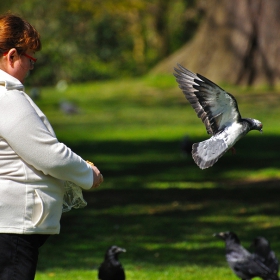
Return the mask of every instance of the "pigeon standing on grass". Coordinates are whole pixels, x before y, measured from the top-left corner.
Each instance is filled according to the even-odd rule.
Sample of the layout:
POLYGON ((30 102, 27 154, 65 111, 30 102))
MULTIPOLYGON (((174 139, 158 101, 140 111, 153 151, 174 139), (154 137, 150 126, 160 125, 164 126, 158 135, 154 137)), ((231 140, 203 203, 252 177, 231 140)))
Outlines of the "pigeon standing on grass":
POLYGON ((199 74, 195 74, 178 64, 178 68, 174 68, 175 70, 174 76, 175 76, 178 83, 186 98, 190 103, 197 115, 202 121, 206 127, 207 132, 213 137, 205 141, 193 144, 192 149, 192 155, 195 162, 201 169, 204 169, 212 166, 242 137, 246 135, 251 130, 258 130, 262 133, 262 123, 256 119, 246 118, 241 118, 236 99, 217 85, 211 81, 199 74))
POLYGON ((271 249, 269 241, 263 237, 256 237, 253 241, 250 247, 254 250, 253 255, 256 258, 258 258, 268 267, 276 274, 278 274, 279 268, 279 262, 275 254, 271 249))
POLYGON ((64 101, 61 101, 59 105, 60 109, 63 113, 67 115, 71 115, 78 114, 79 112, 79 108, 73 103, 72 102, 63 100, 64 101))
POLYGON ((126 252, 126 250, 117 246, 111 246, 106 252, 104 261, 102 263, 99 268, 98 275, 98 279, 101 280, 125 280, 125 273, 123 268, 121 264, 118 259, 118 255, 123 252, 126 252))
POLYGON ((259 277, 265 280, 279 280, 278 276, 269 268, 265 264, 255 257, 240 244, 240 241, 236 234, 232 232, 221 232, 213 235, 224 240, 225 242, 226 255, 226 259, 229 265, 232 270, 239 278, 243 280, 247 280, 251 279, 255 277, 259 277))

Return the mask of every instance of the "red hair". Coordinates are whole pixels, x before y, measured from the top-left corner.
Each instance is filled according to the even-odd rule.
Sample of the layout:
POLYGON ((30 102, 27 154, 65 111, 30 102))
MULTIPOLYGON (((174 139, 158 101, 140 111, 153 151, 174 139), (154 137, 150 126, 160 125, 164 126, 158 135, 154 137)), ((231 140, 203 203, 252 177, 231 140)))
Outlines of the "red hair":
POLYGON ((41 45, 40 36, 37 30, 29 23, 25 20, 18 16, 11 14, 0 15, 0 53, 4 53, 8 51, 12 48, 16 48, 19 54, 23 53, 30 49, 34 51, 38 51, 41 49, 41 45))

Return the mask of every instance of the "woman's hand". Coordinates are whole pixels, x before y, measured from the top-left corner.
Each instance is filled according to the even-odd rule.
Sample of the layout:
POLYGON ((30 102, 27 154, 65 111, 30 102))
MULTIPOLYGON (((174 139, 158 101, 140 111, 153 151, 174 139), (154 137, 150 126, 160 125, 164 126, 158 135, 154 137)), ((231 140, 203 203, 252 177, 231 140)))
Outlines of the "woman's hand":
POLYGON ((92 165, 91 167, 93 171, 93 175, 94 181, 92 187, 92 188, 96 188, 100 186, 99 185, 105 180, 103 180, 103 176, 100 172, 98 168, 96 166, 92 165))
POLYGON ((100 184, 104 181, 103 176, 100 172, 98 168, 91 162, 87 160, 86 162, 90 165, 93 171, 93 177, 94 181, 92 187, 90 188, 95 188, 99 187, 100 184))

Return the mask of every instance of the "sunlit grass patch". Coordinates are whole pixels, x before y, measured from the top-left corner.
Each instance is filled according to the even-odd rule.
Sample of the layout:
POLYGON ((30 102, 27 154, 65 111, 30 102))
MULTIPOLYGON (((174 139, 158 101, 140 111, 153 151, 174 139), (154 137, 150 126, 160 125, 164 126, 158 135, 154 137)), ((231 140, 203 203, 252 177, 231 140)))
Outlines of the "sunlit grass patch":
POLYGON ((197 189, 212 188, 217 187, 218 183, 216 182, 186 182, 188 181, 182 182, 178 181, 170 182, 164 182, 160 181, 162 182, 150 182, 145 185, 148 188, 157 189, 176 188, 192 188, 197 189))

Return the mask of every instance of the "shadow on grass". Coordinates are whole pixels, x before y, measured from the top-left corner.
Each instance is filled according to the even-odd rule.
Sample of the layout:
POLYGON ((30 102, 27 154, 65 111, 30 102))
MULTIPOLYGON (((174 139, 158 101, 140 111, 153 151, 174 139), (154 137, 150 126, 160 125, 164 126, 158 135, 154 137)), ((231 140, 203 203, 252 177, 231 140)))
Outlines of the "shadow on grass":
MULTIPOLYGON (((113 179, 115 183, 120 182, 126 184, 132 181, 136 182, 151 181, 196 181, 200 182, 206 180, 215 181, 229 178, 228 173, 248 171, 255 171, 259 169, 279 169, 279 163, 280 154, 279 143, 280 141, 279 136, 268 135, 270 136, 260 135, 254 136, 250 135, 240 140, 235 146, 237 152, 234 156, 230 151, 226 154, 212 167, 201 171, 194 162, 190 154, 187 158, 182 157, 180 138, 176 141, 108 141, 91 143, 85 142, 74 145, 68 144, 73 150, 84 157, 93 161, 98 158, 97 164, 106 178, 113 179)), ((203 140, 205 139, 193 139, 194 143, 203 140)))
POLYGON ((280 253, 280 244, 279 235, 280 229, 279 180, 273 179, 252 182, 229 180, 225 181, 224 174, 228 171, 253 170, 261 168, 278 168, 279 164, 278 137, 260 137, 247 137, 236 147, 238 154, 234 156, 227 155, 212 168, 202 171, 195 166, 191 158, 186 160, 180 157, 179 142, 106 142, 90 145, 82 143, 71 148, 78 153, 100 157, 99 167, 104 175, 111 187, 83 193, 88 205, 85 209, 71 211, 63 215, 61 234, 50 238, 42 249, 38 270, 65 269, 96 269, 101 262, 106 249, 113 244, 125 247, 128 252, 120 257, 124 265, 133 269, 144 267, 186 266, 191 264, 216 266, 225 264, 223 242, 212 236, 214 232, 229 230, 236 231, 246 248, 255 236, 262 235, 270 240, 275 251, 280 253), (155 180, 175 182, 184 181, 193 181, 202 182, 206 180, 218 182, 213 188, 168 188, 164 189, 146 188, 147 182, 155 180))

